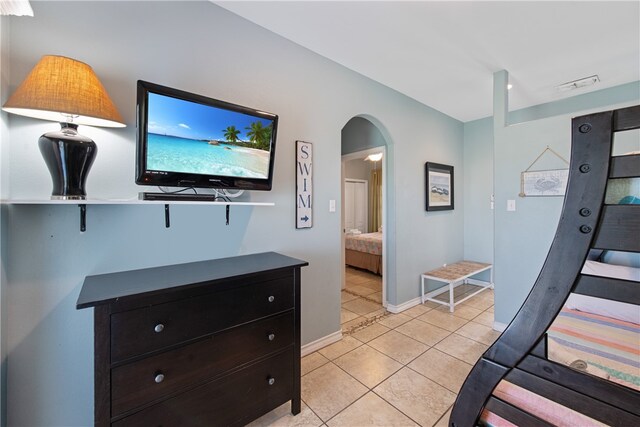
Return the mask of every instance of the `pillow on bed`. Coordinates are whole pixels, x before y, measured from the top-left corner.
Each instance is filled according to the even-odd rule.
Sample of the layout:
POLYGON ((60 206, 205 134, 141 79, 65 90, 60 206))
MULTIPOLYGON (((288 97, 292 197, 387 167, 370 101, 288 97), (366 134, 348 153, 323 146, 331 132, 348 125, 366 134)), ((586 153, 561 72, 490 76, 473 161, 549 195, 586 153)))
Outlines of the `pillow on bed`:
POLYGON ((582 311, 632 323, 640 324, 640 306, 632 304, 609 300, 578 294, 571 294, 565 304, 565 308, 582 311))
POLYGON ((587 260, 584 265, 582 270, 582 274, 608 277, 640 282, 640 268, 638 268, 627 266, 610 264, 599 262, 592 260, 587 260))
POLYGON ((632 195, 628 195, 630 196, 626 196, 621 199, 618 204, 640 204, 640 198, 637 197, 632 195))

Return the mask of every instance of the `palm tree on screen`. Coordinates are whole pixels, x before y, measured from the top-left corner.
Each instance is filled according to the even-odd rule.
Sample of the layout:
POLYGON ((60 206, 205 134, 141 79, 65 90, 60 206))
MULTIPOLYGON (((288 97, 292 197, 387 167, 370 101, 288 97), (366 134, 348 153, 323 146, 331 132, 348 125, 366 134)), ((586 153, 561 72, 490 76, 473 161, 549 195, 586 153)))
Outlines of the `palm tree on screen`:
POLYGON ((258 149, 268 150, 271 137, 272 129, 272 125, 266 126, 268 127, 263 126, 262 122, 256 121, 246 128, 248 131, 247 136, 251 142, 253 142, 258 149))
POLYGON ((234 126, 228 126, 227 128, 223 130, 225 139, 230 142, 234 143, 238 141, 238 135, 239 135, 241 131, 234 126))

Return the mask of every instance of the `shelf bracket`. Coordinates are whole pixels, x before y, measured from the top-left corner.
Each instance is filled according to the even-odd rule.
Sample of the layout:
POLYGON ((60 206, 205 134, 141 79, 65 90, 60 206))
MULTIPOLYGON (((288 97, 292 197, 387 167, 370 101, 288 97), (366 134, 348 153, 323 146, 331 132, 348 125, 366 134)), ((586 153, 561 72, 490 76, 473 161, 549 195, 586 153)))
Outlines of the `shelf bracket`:
POLYGON ((86 230, 86 204, 79 204, 80 212, 80 232, 85 232, 86 230))
POLYGON ((169 204, 165 204, 164 206, 165 218, 165 226, 166 228, 170 228, 170 206, 169 204))

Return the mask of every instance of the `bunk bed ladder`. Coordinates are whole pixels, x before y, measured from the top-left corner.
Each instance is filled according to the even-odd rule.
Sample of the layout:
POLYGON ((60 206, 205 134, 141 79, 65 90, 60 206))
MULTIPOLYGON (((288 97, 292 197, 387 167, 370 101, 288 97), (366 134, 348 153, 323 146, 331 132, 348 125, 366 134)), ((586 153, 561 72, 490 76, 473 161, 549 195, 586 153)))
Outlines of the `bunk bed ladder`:
POLYGON ((578 117, 572 120, 571 160, 569 179, 560 221, 548 255, 534 286, 516 315, 504 332, 476 363, 463 385, 454 405, 449 423, 450 427, 468 427, 478 425, 481 414, 486 410, 516 425, 550 425, 548 422, 500 398, 499 385, 508 384, 551 401, 577 413, 609 425, 640 425, 640 392, 547 360, 547 331, 563 307, 571 292, 640 305, 640 286, 637 282, 582 274, 582 268, 590 250, 595 248, 640 253, 640 205, 605 205, 604 200, 608 179, 636 177, 640 176, 640 154, 611 157, 614 132, 640 128, 640 105, 578 117))

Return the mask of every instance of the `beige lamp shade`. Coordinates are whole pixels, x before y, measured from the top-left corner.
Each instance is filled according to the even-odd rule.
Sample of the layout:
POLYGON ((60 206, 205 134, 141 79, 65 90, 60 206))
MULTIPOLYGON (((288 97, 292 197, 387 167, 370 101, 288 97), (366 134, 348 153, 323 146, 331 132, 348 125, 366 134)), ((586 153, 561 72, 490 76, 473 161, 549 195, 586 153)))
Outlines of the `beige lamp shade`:
POLYGON ((67 57, 46 55, 42 57, 27 77, 3 106, 3 110, 15 114, 47 120, 85 125, 108 127, 126 127, 121 116, 104 88, 90 66, 84 63, 67 57))

